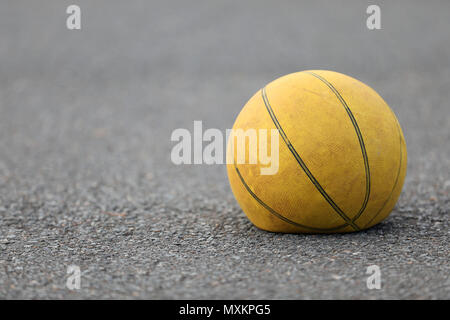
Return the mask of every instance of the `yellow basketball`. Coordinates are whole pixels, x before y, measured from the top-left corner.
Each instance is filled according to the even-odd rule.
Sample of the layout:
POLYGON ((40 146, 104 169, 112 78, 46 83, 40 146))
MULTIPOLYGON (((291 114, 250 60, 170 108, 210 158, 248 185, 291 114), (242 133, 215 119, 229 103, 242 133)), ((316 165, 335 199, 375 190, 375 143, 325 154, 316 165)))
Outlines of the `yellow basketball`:
MULTIPOLYGON (((241 129, 245 132, 249 129, 258 130, 258 139, 262 138, 259 129, 277 130, 279 143, 279 159, 278 170, 275 174, 263 175, 260 170, 268 164, 251 164, 237 161, 236 143, 231 143, 234 139, 229 140, 227 151, 227 171, 232 190, 243 211, 254 225, 266 231, 296 233, 321 233, 352 232, 368 228, 379 223, 389 215, 396 203, 401 192, 406 173, 407 153, 404 137, 396 116, 386 103, 373 89, 352 77, 332 71, 312 70, 286 75, 270 83, 254 95, 246 104, 236 119, 233 130, 241 129)), ((246 144, 246 160, 256 151, 246 144)))

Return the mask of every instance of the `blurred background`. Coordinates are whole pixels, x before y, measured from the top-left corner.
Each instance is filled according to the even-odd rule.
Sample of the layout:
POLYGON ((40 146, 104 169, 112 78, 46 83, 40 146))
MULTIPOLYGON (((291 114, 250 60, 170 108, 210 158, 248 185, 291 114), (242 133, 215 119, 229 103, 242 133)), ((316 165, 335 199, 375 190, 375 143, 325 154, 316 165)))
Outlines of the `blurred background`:
POLYGON ((0 3, 0 297, 8 298, 450 298, 448 278, 448 237, 450 137, 450 1, 175 1, 10 1, 0 3), (230 129, 243 104, 263 85, 285 74, 307 69, 328 69, 351 75, 375 89, 394 110, 404 131, 408 149, 408 170, 403 193, 395 211, 386 222, 362 234, 323 236, 279 235, 258 231, 248 221, 231 195, 224 166, 174 166, 170 160, 172 130, 179 128, 193 129, 193 120, 202 120, 204 128, 230 129), (365 285, 365 268, 373 263, 381 266, 385 282, 382 290, 368 290, 365 285), (82 267, 81 290, 66 289, 66 266, 73 264, 82 267), (66 8, 73 3, 81 7, 81 30, 66 29, 66 8), (373 3, 381 7, 381 30, 368 30, 366 8, 373 3))

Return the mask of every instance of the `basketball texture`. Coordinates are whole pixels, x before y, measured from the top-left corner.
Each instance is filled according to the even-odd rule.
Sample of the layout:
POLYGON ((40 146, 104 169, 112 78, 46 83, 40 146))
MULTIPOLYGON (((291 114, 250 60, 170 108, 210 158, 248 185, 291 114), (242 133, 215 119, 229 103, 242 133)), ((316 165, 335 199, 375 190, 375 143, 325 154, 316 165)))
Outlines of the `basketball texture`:
MULTIPOLYGON (((373 89, 352 77, 332 71, 312 70, 286 75, 270 83, 254 95, 246 104, 236 119, 233 129, 276 129, 279 133, 279 168, 277 173, 272 175, 261 175, 260 168, 268 165, 241 163, 236 162, 236 152, 230 153, 232 144, 229 140, 227 152, 229 158, 227 168, 231 188, 242 209, 254 225, 268 231, 294 233, 329 233, 358 231, 376 225, 387 217, 394 207, 401 192, 406 173, 407 153, 404 137, 397 118, 387 104, 373 89)), ((246 143, 247 152, 251 151, 246 143)))

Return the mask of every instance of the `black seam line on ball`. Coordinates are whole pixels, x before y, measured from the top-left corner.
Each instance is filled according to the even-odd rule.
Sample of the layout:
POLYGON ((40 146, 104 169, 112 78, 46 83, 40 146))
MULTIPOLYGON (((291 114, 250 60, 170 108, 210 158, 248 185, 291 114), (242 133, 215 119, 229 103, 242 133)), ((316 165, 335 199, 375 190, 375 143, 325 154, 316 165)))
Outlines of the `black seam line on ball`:
POLYGON ((324 198, 337 213, 350 225, 357 231, 361 230, 338 206, 331 198, 315 178, 310 171, 293 146, 290 142, 281 126, 272 109, 266 95, 265 86, 261 91, 263 100, 268 111, 274 123, 287 146, 307 176, 324 198))
POLYGON ((397 185, 401 170, 402 166, 402 157, 403 159, 402 150, 402 137, 399 124, 397 122, 395 115, 391 109, 389 108, 394 118, 399 136, 400 155, 399 159, 400 157, 399 165, 396 178, 392 189, 388 197, 376 214, 371 218, 369 222, 365 224, 364 228, 366 228, 381 212, 385 207, 390 200, 394 192, 397 185))
POLYGON ((362 153, 363 158, 364 162, 366 179, 366 186, 365 197, 362 205, 358 213, 353 217, 352 222, 356 221, 362 214, 366 208, 368 203, 369 198, 371 189, 369 163, 367 154, 362 134, 360 130, 356 120, 353 114, 347 104, 343 98, 337 90, 331 83, 321 76, 312 72, 304 71, 304 72, 309 74, 315 77, 320 80, 328 86, 333 92, 344 107, 351 120, 357 135, 362 153))
POLYGON ((297 227, 300 227, 311 231, 315 231, 328 232, 338 230, 348 225, 346 222, 346 224, 331 228, 317 228, 304 225, 300 224, 285 217, 277 212, 261 200, 250 188, 245 181, 235 163, 234 162, 234 166, 237 173, 242 183, 250 195, 262 206, 268 211, 275 216, 283 221, 288 223, 297 227))

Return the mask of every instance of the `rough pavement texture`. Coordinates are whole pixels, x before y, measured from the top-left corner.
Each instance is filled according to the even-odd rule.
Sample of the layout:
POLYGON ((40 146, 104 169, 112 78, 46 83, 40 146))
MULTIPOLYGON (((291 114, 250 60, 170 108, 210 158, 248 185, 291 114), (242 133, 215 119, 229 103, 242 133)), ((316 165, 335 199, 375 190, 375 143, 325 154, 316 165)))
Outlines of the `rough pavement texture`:
POLYGON ((286 298, 290 299, 329 298, 410 298, 415 299, 450 298, 449 267, 450 111, 450 1, 411 1, 381 2, 383 30, 369 31, 365 26, 367 3, 359 1, 300 2, 296 1, 204 1, 76 1, 82 8, 82 31, 70 31, 65 28, 65 9, 72 1, 4 1, 0 6, 0 298, 286 298), (170 160, 170 133, 176 128, 192 128, 194 120, 203 120, 204 128, 230 128, 245 101, 264 84, 286 73, 312 68, 330 69, 352 75, 376 89, 394 109, 404 130, 409 153, 408 172, 402 196, 390 219, 367 231, 353 234, 323 235, 274 234, 258 230, 247 220, 231 194, 224 166, 174 166, 170 160), (382 271, 382 290, 366 289, 366 267, 376 263, 382 271), (81 289, 73 291, 66 289, 67 266, 78 265, 82 270, 81 289))

